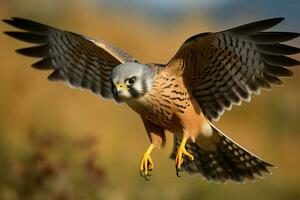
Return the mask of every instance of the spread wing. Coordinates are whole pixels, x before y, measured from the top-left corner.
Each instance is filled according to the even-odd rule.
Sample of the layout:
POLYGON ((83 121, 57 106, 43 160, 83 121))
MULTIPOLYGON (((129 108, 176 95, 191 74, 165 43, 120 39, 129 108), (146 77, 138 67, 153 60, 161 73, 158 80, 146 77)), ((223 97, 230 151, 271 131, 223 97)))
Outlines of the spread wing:
POLYGON ((41 60, 33 64, 32 67, 41 70, 52 70, 52 73, 48 77, 49 80, 54 81, 64 81, 69 83, 73 86, 91 90, 93 92, 105 98, 112 98, 113 96, 111 89, 110 73, 115 66, 125 62, 137 62, 133 57, 114 46, 102 40, 97 41, 90 38, 67 31, 65 31, 29 20, 20 18, 5 19, 3 21, 15 27, 23 30, 23 32, 8 31, 4 33, 14 38, 27 42, 33 43, 38 45, 33 47, 23 48, 15 51, 23 55, 42 58, 41 60))
POLYGON ((192 88, 192 93, 201 107, 205 115, 211 120, 217 120, 225 109, 230 109, 233 104, 240 104, 242 100, 249 100, 252 93, 259 93, 261 88, 270 89, 272 84, 278 85, 282 84, 280 77, 292 76, 292 72, 287 68, 291 66, 300 65, 299 61, 293 59, 285 56, 299 53, 300 49, 280 43, 288 41, 299 36, 299 33, 283 32, 261 32, 272 27, 282 21, 284 18, 275 18, 248 24, 224 31, 215 33, 204 33, 193 36, 186 41, 167 65, 166 69, 171 69, 180 73, 188 83, 188 87, 192 88))

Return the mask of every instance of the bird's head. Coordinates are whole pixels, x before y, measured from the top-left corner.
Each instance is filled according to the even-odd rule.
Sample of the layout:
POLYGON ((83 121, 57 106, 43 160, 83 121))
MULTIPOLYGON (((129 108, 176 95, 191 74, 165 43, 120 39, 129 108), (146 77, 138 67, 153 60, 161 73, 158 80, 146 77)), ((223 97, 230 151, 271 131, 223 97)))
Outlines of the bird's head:
POLYGON ((114 96, 117 101, 122 101, 137 98, 144 95, 148 91, 151 89, 153 79, 154 75, 154 70, 146 65, 141 64, 137 63, 130 62, 124 63, 116 66, 111 73, 112 89, 114 96))

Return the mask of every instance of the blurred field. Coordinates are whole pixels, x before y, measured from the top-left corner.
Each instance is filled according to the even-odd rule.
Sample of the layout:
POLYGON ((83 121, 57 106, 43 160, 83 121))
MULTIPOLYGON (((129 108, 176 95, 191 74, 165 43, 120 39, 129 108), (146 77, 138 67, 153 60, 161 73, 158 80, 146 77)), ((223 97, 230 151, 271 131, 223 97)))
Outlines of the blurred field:
MULTIPOLYGON (((228 183, 224 185, 208 183, 198 176, 192 177, 185 175, 180 178, 176 178, 174 164, 168 157, 174 141, 169 133, 166 149, 153 151, 156 168, 150 182, 146 182, 138 175, 138 167, 141 156, 149 143, 141 121, 136 114, 124 105, 117 105, 111 101, 104 100, 88 92, 72 89, 61 83, 51 83, 46 80, 47 72, 36 71, 29 67, 35 60, 14 54, 16 48, 24 47, 25 43, 18 42, 0 33, 0 57, 1 61, 0 86, 0 199, 6 200, 23 199, 111 199, 115 200, 148 199, 238 199, 242 196, 244 200, 251 199, 300 199, 300 171, 298 165, 300 161, 300 121, 300 69, 294 69, 295 78, 284 80, 286 87, 276 87, 270 92, 263 91, 261 97, 253 97, 252 103, 246 103, 226 113, 216 125, 232 138, 251 151, 277 166, 272 175, 258 181, 241 184, 228 183)), ((110 11, 100 7, 95 7, 81 1, 27 1, 0 1, 0 19, 16 16, 29 18, 58 27, 109 41, 134 55, 139 61, 165 63, 169 60, 183 41, 189 36, 202 32, 218 30, 227 26, 212 23, 208 18, 190 15, 166 28, 135 13, 125 15, 125 11, 110 11)), ((4 23, 0 23, 0 32, 13 29, 4 23)))

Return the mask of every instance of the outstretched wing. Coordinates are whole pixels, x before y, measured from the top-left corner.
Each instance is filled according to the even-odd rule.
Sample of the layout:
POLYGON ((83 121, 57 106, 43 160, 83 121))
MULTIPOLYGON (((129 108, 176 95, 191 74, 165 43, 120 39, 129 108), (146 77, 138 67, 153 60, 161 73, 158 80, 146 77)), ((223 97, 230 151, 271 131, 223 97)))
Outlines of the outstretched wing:
POLYGON ((27 42, 38 44, 38 46, 23 48, 15 51, 23 55, 42 58, 41 60, 33 64, 32 67, 41 70, 54 70, 48 77, 49 80, 54 81, 65 81, 76 87, 79 87, 90 90, 96 94, 106 98, 112 98, 113 96, 111 89, 110 73, 115 66, 125 62, 137 62, 133 57, 114 46, 102 40, 97 41, 90 38, 67 31, 60 30, 46 25, 29 20, 20 18, 4 19, 3 21, 17 28, 24 30, 26 32, 21 32, 9 31, 4 33, 14 38, 27 42))
POLYGON ((166 68, 183 76, 202 109, 205 115, 211 120, 217 120, 225 109, 230 109, 233 104, 240 104, 242 100, 249 100, 252 93, 259 93, 261 88, 271 89, 271 84, 279 85, 282 83, 278 77, 283 77, 292 76, 292 72, 285 67, 300 65, 299 61, 293 59, 285 56, 299 53, 300 49, 280 43, 299 37, 299 33, 283 32, 260 32, 272 27, 281 22, 284 18, 275 18, 248 24, 224 31, 215 33, 204 33, 193 36, 187 40, 185 42, 168 64, 166 68))

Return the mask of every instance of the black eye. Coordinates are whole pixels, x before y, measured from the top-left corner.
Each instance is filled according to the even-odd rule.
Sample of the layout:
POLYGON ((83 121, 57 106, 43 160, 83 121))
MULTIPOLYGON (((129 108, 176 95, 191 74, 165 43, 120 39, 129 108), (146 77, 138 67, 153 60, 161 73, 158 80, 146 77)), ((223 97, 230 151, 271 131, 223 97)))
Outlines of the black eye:
POLYGON ((135 83, 136 79, 136 77, 132 77, 130 78, 125 80, 125 84, 127 85, 131 85, 135 83))

